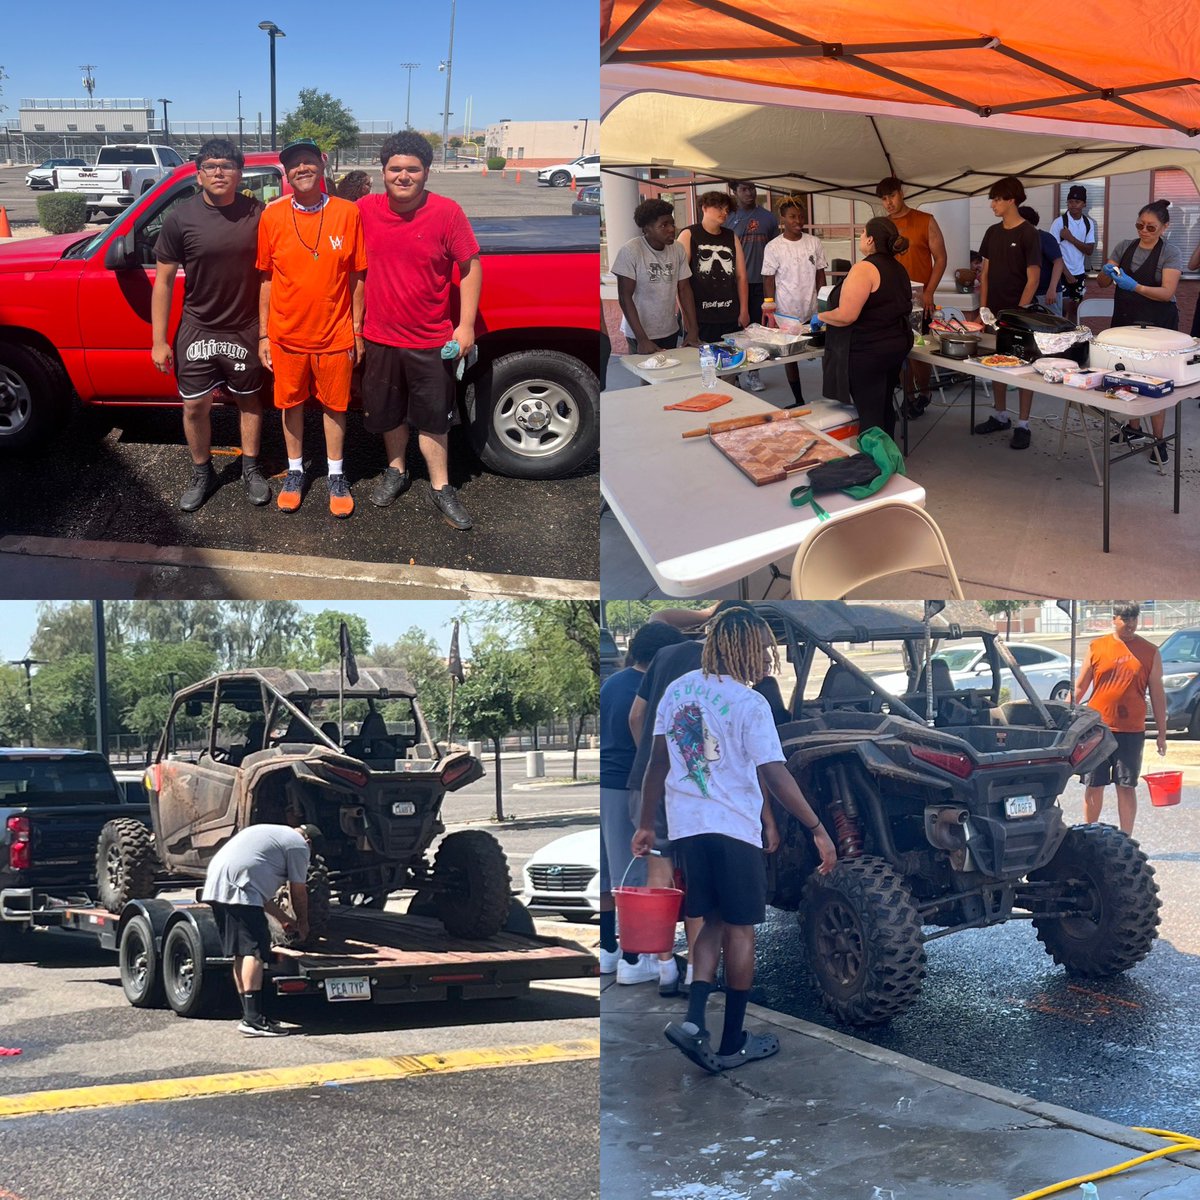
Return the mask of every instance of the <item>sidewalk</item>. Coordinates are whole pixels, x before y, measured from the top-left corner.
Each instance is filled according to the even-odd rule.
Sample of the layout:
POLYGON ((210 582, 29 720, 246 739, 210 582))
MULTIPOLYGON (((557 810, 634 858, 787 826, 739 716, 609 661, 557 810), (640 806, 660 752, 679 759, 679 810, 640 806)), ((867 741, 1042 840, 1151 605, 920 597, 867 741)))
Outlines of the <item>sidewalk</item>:
MULTIPOLYGON (((661 1037, 668 1020, 681 1020, 686 1001, 660 999, 651 985, 617 988, 611 975, 602 979, 601 1166, 605 1195, 693 1200, 756 1200, 773 1195, 833 1200, 1007 1200, 1129 1160, 1168 1144, 1158 1138, 953 1074, 813 1024, 750 1005, 746 1026, 776 1033, 783 1047, 778 1055, 713 1078, 701 1072, 661 1037)), ((1097 1183, 1100 1200, 1193 1200, 1200 1195, 1200 1155, 1182 1153, 1143 1164, 1097 1183)), ((720 1031, 720 1000, 709 1003, 709 1027, 720 1031)), ((1079 1198, 1078 1186, 1054 1194, 1079 1198)))

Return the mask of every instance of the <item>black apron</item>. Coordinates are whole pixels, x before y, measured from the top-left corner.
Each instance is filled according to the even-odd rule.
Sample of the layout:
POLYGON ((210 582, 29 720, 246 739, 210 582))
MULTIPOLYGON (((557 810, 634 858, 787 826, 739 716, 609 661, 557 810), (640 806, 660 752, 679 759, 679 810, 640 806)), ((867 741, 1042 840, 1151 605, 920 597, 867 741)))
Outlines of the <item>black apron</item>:
MULTIPOLYGON (((1174 300, 1162 301, 1147 298, 1133 291, 1117 288, 1111 326, 1145 325, 1172 330, 1178 330, 1178 307, 1174 300)), ((1163 246, 1161 237, 1153 249, 1135 273, 1131 267, 1133 255, 1138 246, 1138 240, 1131 241, 1119 264, 1122 271, 1144 286, 1155 287, 1161 286, 1161 276, 1158 268, 1163 246)))

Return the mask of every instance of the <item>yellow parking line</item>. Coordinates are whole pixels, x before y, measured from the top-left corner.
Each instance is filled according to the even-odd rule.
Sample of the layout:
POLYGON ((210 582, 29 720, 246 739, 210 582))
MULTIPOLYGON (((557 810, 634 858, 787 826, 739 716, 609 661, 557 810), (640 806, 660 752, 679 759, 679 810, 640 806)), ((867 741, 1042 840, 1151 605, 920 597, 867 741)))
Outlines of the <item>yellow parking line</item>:
POLYGON ((407 1055, 209 1075, 196 1077, 63 1089, 0 1097, 0 1119, 77 1110, 116 1107, 142 1103, 246 1093, 298 1089, 337 1083, 365 1083, 444 1073, 594 1059, 600 1056, 599 1038, 553 1043, 455 1051, 444 1054, 407 1055))

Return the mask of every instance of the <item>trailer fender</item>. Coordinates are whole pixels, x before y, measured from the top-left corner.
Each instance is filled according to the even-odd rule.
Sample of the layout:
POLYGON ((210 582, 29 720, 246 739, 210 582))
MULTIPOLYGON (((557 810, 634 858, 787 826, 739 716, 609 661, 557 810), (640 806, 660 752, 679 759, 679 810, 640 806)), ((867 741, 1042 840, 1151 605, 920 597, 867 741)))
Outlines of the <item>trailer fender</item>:
POLYGON ((161 952, 162 944, 170 918, 175 911, 175 905, 166 899, 139 899, 131 901, 122 909, 115 935, 115 945, 119 945, 121 934, 131 918, 139 914, 145 916, 151 927, 157 949, 161 952))
POLYGON ((164 938, 173 926, 182 922, 190 924, 199 934, 206 960, 228 961, 224 954, 219 931, 211 908, 206 904, 197 903, 193 905, 175 907, 163 930, 164 938))
POLYGON ((536 930, 533 919, 527 908, 514 896, 510 901, 508 913, 502 929, 506 932, 524 936, 536 936, 536 930))

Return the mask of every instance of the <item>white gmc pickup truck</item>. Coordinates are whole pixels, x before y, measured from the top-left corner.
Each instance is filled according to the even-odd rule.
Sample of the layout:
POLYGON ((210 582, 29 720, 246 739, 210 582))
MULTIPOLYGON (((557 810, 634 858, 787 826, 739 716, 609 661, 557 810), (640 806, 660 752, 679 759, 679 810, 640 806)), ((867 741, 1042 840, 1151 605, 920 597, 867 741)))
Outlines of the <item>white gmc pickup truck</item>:
POLYGON ((118 144, 100 148, 95 166, 80 168, 56 168, 53 177, 53 187, 57 191, 84 193, 87 204, 87 219, 91 219, 95 213, 107 213, 115 217, 132 205, 134 201, 185 161, 171 146, 156 144, 118 144))

